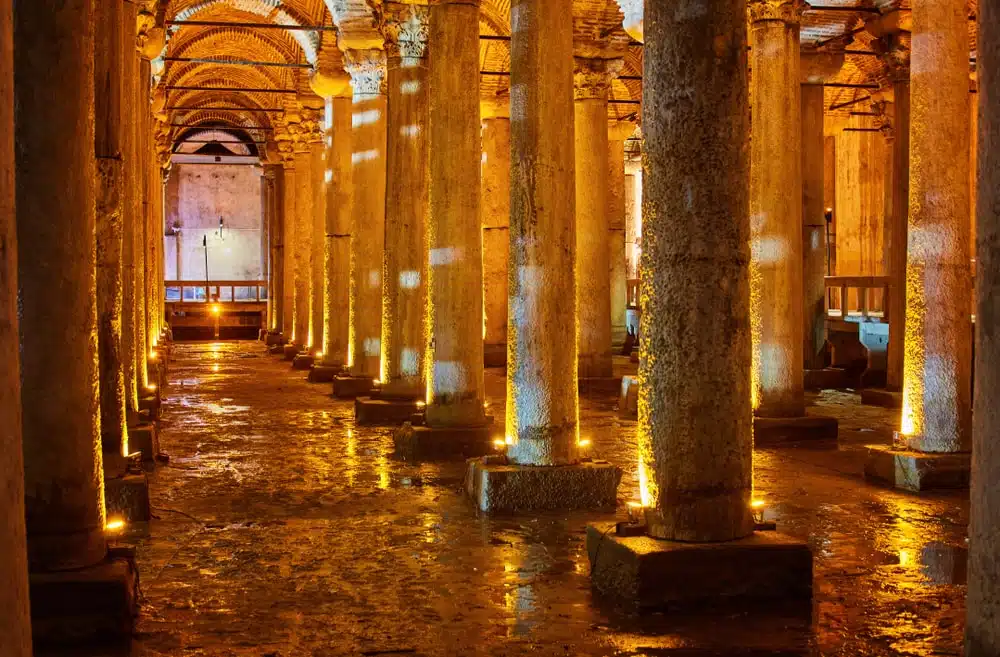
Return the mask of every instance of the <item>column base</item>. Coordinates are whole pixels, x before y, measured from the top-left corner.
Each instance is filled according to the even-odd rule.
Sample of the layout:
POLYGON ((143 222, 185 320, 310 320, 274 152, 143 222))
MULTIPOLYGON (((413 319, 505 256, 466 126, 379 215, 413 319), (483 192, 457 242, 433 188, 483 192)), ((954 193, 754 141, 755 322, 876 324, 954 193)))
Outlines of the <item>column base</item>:
POLYGON ((138 613, 137 584, 138 578, 132 551, 120 548, 110 551, 106 560, 94 566, 79 570, 50 573, 29 573, 32 632, 36 645, 75 645, 98 642, 107 643, 128 638, 133 632, 135 617, 138 613))
POLYGON ((259 329, 258 340, 264 342, 269 334, 269 330, 264 328, 260 328, 262 329, 259 329))
POLYGON ((283 346, 285 343, 285 339, 281 333, 272 332, 268 332, 264 339, 265 344, 272 347, 275 346, 283 346))
POLYGON ((838 389, 842 389, 850 387, 849 380, 846 370, 839 368, 824 368, 822 369, 808 369, 804 370, 804 386, 806 390, 838 389))
POLYGON ((505 344, 497 345, 484 344, 484 367, 491 368, 506 368, 507 362, 507 348, 505 344))
POLYGON ((619 415, 623 418, 628 419, 637 420, 638 416, 638 397, 639 385, 637 376, 623 376, 621 382, 619 396, 619 415))
POLYGON ((650 538, 644 535, 626 536, 616 534, 614 522, 587 525, 586 544, 591 566, 591 586, 601 594, 640 611, 661 611, 667 609, 715 609, 726 604, 756 609, 762 600, 798 601, 808 607, 812 596, 812 554, 806 542, 775 532, 757 532, 743 539, 717 543, 689 543, 650 538))
POLYGON ((299 354, 301 350, 299 346, 294 344, 284 344, 281 351, 284 360, 290 362, 294 361, 295 357, 299 354))
POLYGON ((866 388, 861 391, 861 400, 863 404, 893 409, 902 409, 902 393, 875 388, 866 388))
POLYGON ((619 394, 622 386, 622 381, 623 377, 615 377, 587 377, 578 379, 578 394, 612 395, 619 394))
POLYGON ((148 479, 144 473, 116 478, 105 478, 105 498, 108 518, 119 516, 126 521, 126 526, 141 522, 145 523, 150 521, 151 515, 148 479))
POLYGON ((151 420, 159 419, 162 414, 162 402, 160 396, 154 392, 154 394, 143 396, 139 398, 139 409, 140 415, 144 414, 151 420))
POLYGON ((481 512, 493 514, 557 510, 614 509, 617 502, 617 490, 622 474, 621 468, 605 461, 582 461, 576 465, 558 466, 530 466, 509 464, 505 456, 490 456, 469 460, 465 480, 466 491, 481 512))
POLYGON ((374 378, 363 376, 339 375, 334 378, 333 385, 333 392, 334 396, 342 399, 352 399, 369 394, 372 390, 374 386, 374 378))
POLYGON ((343 372, 343 365, 326 364, 322 363, 314 363, 308 375, 308 381, 315 383, 328 383, 333 382, 336 377, 343 372))
POLYGON ((407 460, 455 460, 483 456, 496 450, 491 440, 492 421, 489 425, 478 427, 433 427, 416 425, 412 422, 406 422, 394 432, 393 436, 396 455, 407 460))
POLYGON ((312 354, 306 353, 299 353, 292 359, 292 369, 297 370, 310 370, 315 362, 315 358, 312 354))
POLYGON ((155 424, 151 422, 135 424, 128 428, 129 436, 129 443, 128 448, 131 453, 141 452, 143 463, 154 463, 159 451, 158 430, 155 424))
POLYGON ((883 445, 869 445, 864 471, 867 480, 914 492, 938 490, 968 489, 970 480, 971 468, 971 453, 929 453, 906 450, 883 445))
POLYGON ((400 425, 410 420, 414 414, 419 412, 422 405, 418 400, 402 399, 384 399, 373 396, 371 397, 358 397, 355 401, 355 420, 358 425, 367 426, 391 426, 400 425))
POLYGON ((834 418, 810 415, 801 417, 783 418, 753 417, 755 447, 777 447, 800 443, 816 446, 836 447, 838 436, 838 421, 834 418))

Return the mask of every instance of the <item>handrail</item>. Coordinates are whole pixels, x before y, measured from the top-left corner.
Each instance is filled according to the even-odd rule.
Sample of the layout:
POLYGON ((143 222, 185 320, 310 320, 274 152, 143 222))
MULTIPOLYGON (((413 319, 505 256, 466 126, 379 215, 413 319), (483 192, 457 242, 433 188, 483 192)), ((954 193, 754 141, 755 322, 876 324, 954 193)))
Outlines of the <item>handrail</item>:
POLYGON ((183 281, 169 280, 164 282, 164 294, 166 303, 205 303, 210 301, 221 303, 259 303, 266 300, 266 293, 268 282, 264 280, 235 280, 201 281, 183 281), (253 288, 252 298, 237 299, 236 288, 253 288), (201 299, 196 295, 190 299, 186 299, 184 293, 185 289, 203 290, 203 295, 201 299), (180 288, 177 298, 169 298, 168 290, 180 288), (222 292, 225 288, 229 288, 229 300, 222 299, 222 292), (262 288, 265 292, 263 300, 261 294, 262 288))
POLYGON ((855 318, 864 321, 875 319, 881 322, 889 322, 889 297, 891 288, 890 277, 886 276, 826 276, 825 281, 825 313, 828 318, 850 321, 855 318), (872 311, 870 294, 872 290, 882 290, 881 311, 872 311), (858 290, 857 295, 859 308, 853 311, 849 306, 849 292, 852 289, 858 290), (840 294, 835 297, 829 292, 833 289, 838 289, 840 294), (839 303, 835 304, 835 298, 839 303))

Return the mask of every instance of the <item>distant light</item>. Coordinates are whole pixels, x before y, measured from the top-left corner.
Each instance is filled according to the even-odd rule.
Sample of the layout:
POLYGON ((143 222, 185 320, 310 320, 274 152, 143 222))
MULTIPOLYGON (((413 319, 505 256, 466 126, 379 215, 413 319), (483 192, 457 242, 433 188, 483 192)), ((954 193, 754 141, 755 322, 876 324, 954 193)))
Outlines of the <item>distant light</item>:
POLYGON ((498 449, 504 449, 509 443, 502 439, 497 439, 493 441, 493 443, 498 449))
POLYGON ((426 407, 426 402, 422 401, 417 401, 415 405, 416 405, 417 408, 422 408, 426 407))
POLYGON ((578 441, 578 446, 582 447, 586 447, 590 445, 592 440, 588 439, 582 439, 578 441))
POLYGON ((505 444, 508 445, 513 445, 514 443, 513 437, 512 437, 508 435, 505 438, 505 444))
POLYGON ((156 384, 149 384, 146 386, 146 390, 152 392, 157 390, 157 388, 156 384))
POLYGON ((321 351, 317 351, 315 354, 315 358, 317 359, 321 359, 323 356, 323 352, 321 351))
POLYGON ((105 526, 105 531, 108 533, 117 533, 124 529, 125 525, 125 521, 121 518, 115 517, 116 518, 109 519, 105 526))
POLYGON ((212 309, 213 314, 218 315, 221 313, 221 306, 218 304, 213 304, 212 309))
POLYGON ((764 500, 757 499, 751 502, 751 507, 756 510, 764 508, 766 504, 764 500))

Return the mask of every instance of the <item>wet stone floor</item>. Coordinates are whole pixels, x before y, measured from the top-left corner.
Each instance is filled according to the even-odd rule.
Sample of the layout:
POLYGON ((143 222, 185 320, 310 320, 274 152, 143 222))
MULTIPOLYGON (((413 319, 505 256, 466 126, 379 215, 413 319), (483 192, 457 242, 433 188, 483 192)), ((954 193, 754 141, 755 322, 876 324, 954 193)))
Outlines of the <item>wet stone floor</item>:
MULTIPOLYGON (((128 647, 93 654, 113 656, 312 657, 331 655, 634 655, 683 657, 708 656, 929 656, 962 654, 967 495, 917 496, 877 488, 862 481, 863 445, 889 441, 894 417, 891 411, 861 406, 854 393, 826 391, 816 398, 812 411, 835 415, 842 422, 839 450, 762 449, 755 455, 756 485, 780 531, 808 540, 816 556, 813 606, 795 610, 634 616, 610 606, 591 593, 583 531, 587 521, 611 519, 609 513, 480 518, 462 493, 463 463, 413 464, 393 458, 391 429, 354 426, 352 402, 333 400, 329 384, 312 384, 256 342, 175 343, 161 429, 161 447, 171 458, 150 477, 155 518, 146 536, 136 539, 143 600, 137 635, 128 647)), ((581 436, 592 440, 593 456, 616 462, 624 469, 618 514, 635 494, 635 422, 618 419, 615 399, 601 395, 581 398, 581 436)), ((504 381, 501 371, 487 371, 492 415, 502 419, 504 381)))

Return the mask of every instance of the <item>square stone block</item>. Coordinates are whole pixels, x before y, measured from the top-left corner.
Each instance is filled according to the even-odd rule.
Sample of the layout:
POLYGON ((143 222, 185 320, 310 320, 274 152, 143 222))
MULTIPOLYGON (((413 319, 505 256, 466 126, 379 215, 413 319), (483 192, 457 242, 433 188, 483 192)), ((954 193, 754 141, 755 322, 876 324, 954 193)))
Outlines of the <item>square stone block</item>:
POLYGON ((300 352, 301 350, 298 345, 290 344, 285 344, 282 348, 282 353, 284 361, 293 362, 295 358, 300 352))
POLYGON ((863 404, 882 407, 892 409, 898 409, 902 408, 902 393, 876 388, 866 388, 861 391, 861 400, 863 404))
POLYGON ((638 415, 638 397, 639 385, 637 376, 624 376, 621 381, 619 395, 619 415, 624 418, 636 420, 638 415))
POLYGON ((613 509, 617 502, 617 490, 622 474, 621 469, 607 461, 586 461, 575 465, 559 466, 529 466, 508 464, 505 459, 488 457, 468 460, 465 484, 467 493, 483 513, 509 513, 552 510, 613 509))
POLYGON ((755 447, 775 447, 800 443, 813 446, 836 447, 838 436, 838 421, 834 418, 810 415, 796 418, 776 418, 754 417, 754 441, 755 447))
POLYGON ((129 524, 139 522, 148 522, 151 518, 148 480, 145 474, 138 475, 127 475, 123 477, 105 479, 105 498, 108 516, 121 516, 129 524))
POLYGON ((267 346, 279 346, 283 345, 285 341, 283 336, 279 333, 269 332, 266 336, 264 341, 267 346))
POLYGON ((505 344, 498 345, 484 344, 484 366, 488 368, 506 368, 507 362, 507 349, 505 344))
POLYGON ((609 395, 613 396, 619 393, 622 385, 622 377, 589 377, 578 379, 578 394, 609 395))
POLYGON ((357 424, 371 426, 387 426, 400 425, 410 420, 413 415, 418 412, 420 407, 417 400, 398 399, 384 399, 372 397, 358 397, 355 401, 355 419, 357 424))
POLYGON ((154 394, 143 396, 139 398, 139 411, 145 411, 151 418, 158 419, 161 415, 162 405, 160 396, 155 393, 154 394))
POLYGON ((851 387, 846 370, 841 368, 824 368, 822 369, 806 369, 804 372, 804 386, 806 390, 841 389, 851 387))
POLYGON ((270 346, 268 350, 269 354, 274 355, 278 355, 283 356, 284 354, 285 345, 283 343, 279 343, 270 346))
POLYGON ((354 399, 360 396, 368 395, 372 390, 374 386, 374 380, 370 377, 358 377, 346 375, 339 375, 334 378, 333 385, 333 395, 342 399, 354 399))
POLYGON ((308 375, 308 381, 315 383, 328 383, 333 382, 337 375, 343 371, 343 367, 335 365, 327 365, 320 363, 314 363, 308 375))
POLYGON ((30 573, 30 599, 32 630, 36 645, 74 645, 97 642, 106 643, 123 639, 131 635, 138 610, 137 587, 137 573, 130 552, 117 549, 109 552, 109 557, 102 563, 85 569, 52 573, 30 573))
POLYGON ((618 536, 613 522, 587 525, 586 542, 591 568, 591 585, 601 594, 621 604, 644 611, 748 606, 752 610, 764 601, 787 602, 800 599, 807 606, 812 595, 812 554, 806 542, 776 532, 762 531, 743 539, 718 543, 689 543, 656 539, 646 536, 618 536))
POLYGON ((419 460, 463 460, 492 453, 495 449, 491 438, 492 426, 452 428, 417 426, 408 421, 394 432, 395 453, 404 459, 419 460))
POLYGON ((133 425, 128 427, 128 437, 129 443, 128 448, 130 453, 141 452, 143 462, 154 462, 156 457, 159 452, 158 430, 155 424, 150 422, 133 425))
POLYGON ((312 354, 304 353, 300 353, 294 357, 292 361, 292 368, 295 370, 310 370, 315 362, 315 358, 312 354))
POLYGON ((869 445, 864 470, 866 479, 911 491, 965 489, 969 487, 971 468, 971 453, 928 453, 897 449, 884 445, 869 445))

